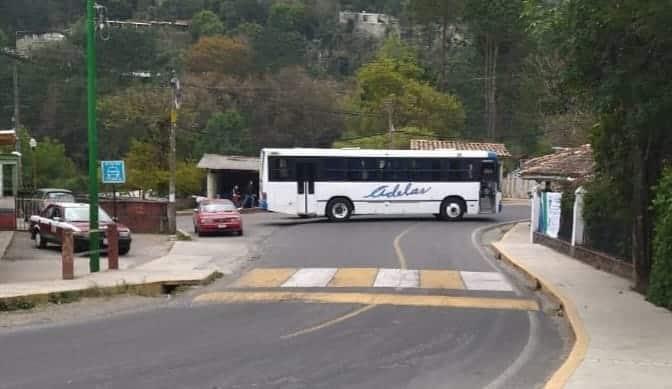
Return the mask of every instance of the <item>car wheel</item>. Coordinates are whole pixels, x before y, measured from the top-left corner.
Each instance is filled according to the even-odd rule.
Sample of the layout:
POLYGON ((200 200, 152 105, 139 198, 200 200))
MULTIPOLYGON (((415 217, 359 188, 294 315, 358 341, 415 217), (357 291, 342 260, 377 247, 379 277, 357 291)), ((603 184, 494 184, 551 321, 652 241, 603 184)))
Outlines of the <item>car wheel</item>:
POLYGON ((466 209, 463 199, 452 197, 444 200, 441 206, 440 215, 443 220, 453 221, 457 221, 462 219, 466 209))
POLYGON ((123 256, 124 255, 128 254, 130 250, 130 244, 126 245, 120 245, 118 250, 118 254, 123 256))
POLYGON ((40 249, 43 249, 47 247, 47 243, 42 236, 38 230, 35 234, 35 246, 40 249))
POLYGON ((198 229, 197 225, 194 225, 194 233, 198 234, 199 233, 199 229, 198 229))
POLYGON ((243 236, 244 234, 243 230, 241 229, 242 230, 238 231, 238 236, 243 236))
POLYGON ((351 216, 353 212, 353 207, 351 203, 348 199, 344 198, 335 198, 330 201, 327 206, 326 214, 330 221, 338 222, 342 222, 348 220, 351 216))

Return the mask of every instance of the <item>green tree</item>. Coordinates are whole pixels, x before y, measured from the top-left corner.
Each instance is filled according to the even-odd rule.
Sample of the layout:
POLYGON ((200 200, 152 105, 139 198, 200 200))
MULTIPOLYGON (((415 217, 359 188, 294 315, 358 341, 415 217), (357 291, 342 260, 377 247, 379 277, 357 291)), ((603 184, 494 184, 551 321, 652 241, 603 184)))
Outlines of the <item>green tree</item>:
POLYGON ((101 157, 117 158, 129 149, 131 139, 151 139, 160 144, 164 143, 169 126, 170 92, 169 88, 158 88, 151 86, 136 86, 119 91, 117 94, 106 96, 99 100, 98 107, 100 126, 101 147, 101 157))
POLYGON ((511 50, 513 44, 520 41, 524 28, 521 17, 523 13, 523 0, 472 0, 466 2, 465 11, 465 18, 471 31, 476 37, 483 58, 483 89, 484 111, 483 115, 486 128, 487 136, 492 139, 498 136, 497 126, 498 102, 498 83, 500 60, 505 50, 511 50))
POLYGON ((656 304, 672 310, 672 169, 668 168, 664 173, 659 183, 656 188, 657 194, 654 201, 655 219, 655 235, 653 245, 654 250, 653 255, 653 261, 651 277, 651 283, 648 293, 649 300, 656 304))
POLYGON ((226 0, 221 3, 219 14, 221 19, 226 23, 227 29, 232 30, 242 23, 253 23, 261 25, 265 24, 267 20, 269 11, 268 2, 244 0, 226 0))
POLYGON ((566 83, 577 95, 586 97, 600 122, 594 127, 593 144, 598 176, 614 183, 614 190, 627 206, 632 234, 632 258, 635 266, 636 287, 643 291, 648 288, 651 266, 654 217, 651 206, 654 195, 653 188, 659 181, 664 163, 672 158, 672 138, 670 134, 668 115, 672 108, 672 67, 668 66, 672 58, 672 34, 666 21, 672 19, 672 7, 669 3, 651 0, 621 0, 617 6, 607 0, 572 0, 566 2, 557 31, 562 37, 563 56, 568 63, 566 83))
POLYGON ((53 187, 64 188, 74 190, 81 190, 85 188, 83 184, 82 175, 77 169, 75 164, 67 155, 65 146, 57 140, 52 139, 48 137, 37 139, 37 148, 31 149, 29 145, 30 135, 27 130, 23 129, 20 131, 23 174, 23 181, 25 186, 48 187, 53 187))
POLYGON ((203 185, 205 174, 204 170, 197 167, 195 163, 191 161, 179 161, 176 165, 176 191, 178 196, 183 197, 187 197, 195 194, 202 193, 203 185))
POLYGON ((431 130, 412 127, 408 127, 397 130, 391 134, 383 135, 373 135, 339 140, 334 143, 333 147, 337 148, 356 147, 364 149, 409 149, 411 140, 414 139, 436 139, 436 133, 431 130))
POLYGON ((186 61, 187 68, 190 72, 197 73, 207 73, 211 75, 218 76, 230 75, 241 76, 249 74, 252 70, 252 53, 247 43, 239 39, 222 36, 214 36, 210 37, 203 37, 188 50, 186 61))
POLYGON ((206 8, 205 0, 164 0, 158 3, 160 4, 157 10, 157 16, 162 18, 175 19, 189 19, 197 12, 206 8))
POLYGON ((407 8, 413 20, 431 27, 435 25, 439 26, 440 32, 440 63, 439 78, 437 84, 444 90, 447 77, 447 66, 449 42, 451 35, 451 30, 455 23, 459 21, 464 12, 464 0, 410 0, 407 6, 407 8))
POLYGON ((135 140, 131 140, 130 149, 124 158, 127 171, 127 180, 126 187, 131 190, 139 190, 143 194, 150 190, 156 191, 163 194, 167 189, 167 185, 169 174, 159 147, 152 143, 135 140))
POLYGON ((218 35, 224 33, 225 29, 224 25, 217 15, 213 11, 205 10, 195 14, 192 19, 190 28, 193 39, 196 40, 203 36, 207 36, 218 35))
POLYGON ((0 31, 0 48, 2 48, 8 45, 9 42, 7 36, 1 28, 0 31))
POLYGON ((458 135, 463 127, 464 121, 464 111, 461 103, 456 97, 438 92, 428 84, 422 80, 423 70, 418 64, 413 51, 395 39, 387 41, 375 60, 362 67, 357 74, 357 90, 350 100, 349 106, 363 113, 361 117, 355 120, 352 132, 359 135, 373 135, 391 126, 406 127, 412 126, 434 130, 438 136, 445 137, 458 135))
POLYGON ((243 117, 238 111, 228 111, 213 114, 208 121, 203 134, 197 142, 195 147, 197 156, 207 153, 211 153, 227 155, 250 155, 255 153, 256 151, 251 144, 250 136, 243 117))
POLYGON ((303 26, 305 17, 305 7, 300 3, 290 3, 278 2, 271 6, 267 24, 267 26, 278 31, 300 31, 303 26))

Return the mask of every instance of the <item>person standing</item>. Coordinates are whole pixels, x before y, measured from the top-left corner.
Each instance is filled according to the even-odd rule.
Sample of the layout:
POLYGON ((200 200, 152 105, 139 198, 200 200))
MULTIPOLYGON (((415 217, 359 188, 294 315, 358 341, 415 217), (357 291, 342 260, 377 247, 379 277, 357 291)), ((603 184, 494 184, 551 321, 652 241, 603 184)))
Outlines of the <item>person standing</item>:
POLYGON ((240 200, 240 196, 241 198, 239 187, 238 185, 234 185, 231 195, 231 199, 235 206, 239 208, 241 207, 240 200))
POLYGON ((244 201, 243 202, 243 207, 246 208, 252 208, 255 206, 256 198, 256 194, 254 184, 252 180, 250 180, 246 188, 244 201))

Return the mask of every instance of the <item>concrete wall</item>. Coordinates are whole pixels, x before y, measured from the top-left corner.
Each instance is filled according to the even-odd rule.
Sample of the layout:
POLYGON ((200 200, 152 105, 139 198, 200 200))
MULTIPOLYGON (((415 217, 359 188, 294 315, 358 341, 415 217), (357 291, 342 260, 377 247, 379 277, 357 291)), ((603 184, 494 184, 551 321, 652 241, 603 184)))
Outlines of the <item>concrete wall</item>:
POLYGON ((511 173, 505 176, 501 182, 502 191, 504 198, 521 199, 528 199, 530 194, 534 189, 537 183, 532 180, 524 180, 519 176, 515 174, 511 173))

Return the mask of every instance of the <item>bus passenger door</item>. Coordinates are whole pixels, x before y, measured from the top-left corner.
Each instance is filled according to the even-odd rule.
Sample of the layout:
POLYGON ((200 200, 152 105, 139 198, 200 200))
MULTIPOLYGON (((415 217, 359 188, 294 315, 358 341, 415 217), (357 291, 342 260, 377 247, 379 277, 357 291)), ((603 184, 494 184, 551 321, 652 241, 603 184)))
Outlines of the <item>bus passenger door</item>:
POLYGON ((309 162, 297 161, 296 165, 297 183, 297 214, 302 215, 317 215, 317 199, 315 193, 315 184, 317 167, 315 162, 309 162))
POLYGON ((498 179, 498 166, 495 160, 483 160, 481 163, 481 178, 479 206, 480 206, 480 213, 499 213, 499 200, 500 202, 498 179))

